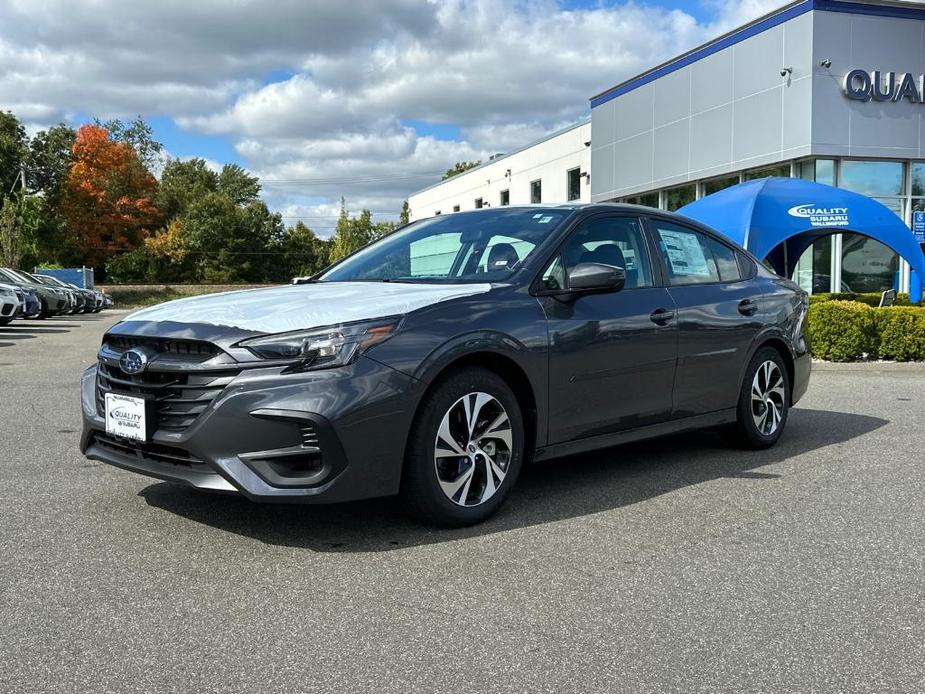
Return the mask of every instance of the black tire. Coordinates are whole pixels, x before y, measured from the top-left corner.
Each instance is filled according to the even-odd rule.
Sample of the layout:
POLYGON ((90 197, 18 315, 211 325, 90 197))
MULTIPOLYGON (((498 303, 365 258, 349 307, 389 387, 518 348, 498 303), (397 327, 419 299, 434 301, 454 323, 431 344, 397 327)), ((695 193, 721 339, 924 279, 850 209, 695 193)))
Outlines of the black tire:
POLYGON ((45 299, 40 299, 40 309, 39 313, 35 317, 36 319, 43 320, 51 316, 50 312, 49 312, 47 303, 45 299))
POLYGON ((783 433, 788 419, 791 394, 789 375, 784 361, 780 353, 772 347, 764 347, 759 349, 753 357, 745 374, 741 388, 737 410, 737 421, 729 430, 734 443, 746 448, 755 449, 765 449, 774 445, 783 433), (756 374, 770 362, 777 368, 770 367, 772 391, 767 388, 764 372, 760 377, 756 388, 756 374), (770 398, 762 403, 757 398, 753 399, 753 389, 766 392, 762 394, 770 398), (768 402, 772 402, 777 413, 777 424, 770 431, 769 417, 772 423, 775 415, 768 402), (761 427, 756 418, 761 419, 766 414, 761 427))
POLYGON ((4 326, 8 325, 12 322, 13 318, 14 317, 0 317, 0 326, 4 326))
MULTIPOLYGON (((466 367, 441 379, 424 398, 410 432, 402 479, 401 498, 411 512, 430 523, 446 527, 461 527, 483 522, 498 510, 517 481, 524 459, 524 425, 521 411, 515 395, 505 381, 493 372, 480 368, 466 367), (499 413, 498 403, 506 413, 510 430, 511 448, 504 452, 505 442, 491 443, 492 435, 483 436, 478 446, 494 446, 495 458, 503 465, 504 475, 499 484, 494 483, 498 476, 491 477, 495 492, 477 505, 462 505, 447 496, 438 478, 438 464, 435 456, 439 430, 445 416, 451 417, 451 412, 459 414, 457 409, 466 395, 474 398, 476 393, 483 393, 496 400, 483 406, 479 412, 489 418, 499 413)), ((485 493, 489 485, 484 476, 491 470, 484 457, 459 442, 457 437, 456 446, 469 454, 440 460, 439 464, 444 474, 452 478, 452 468, 448 473, 446 466, 458 465, 460 470, 472 469, 472 482, 459 490, 459 499, 467 492, 474 497, 485 493)), ((476 431, 482 431, 479 426, 481 420, 476 416, 476 431)), ((468 401, 474 407, 475 399, 468 401)), ((492 431, 500 431, 503 426, 492 431)))

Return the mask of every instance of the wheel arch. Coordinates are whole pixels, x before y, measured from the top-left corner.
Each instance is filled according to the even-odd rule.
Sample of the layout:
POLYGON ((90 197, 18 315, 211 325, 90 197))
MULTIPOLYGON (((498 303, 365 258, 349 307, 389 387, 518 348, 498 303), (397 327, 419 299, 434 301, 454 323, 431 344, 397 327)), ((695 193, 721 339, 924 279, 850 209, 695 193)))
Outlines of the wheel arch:
POLYGON ((795 375, 795 360, 791 346, 787 342, 782 336, 774 334, 764 336, 758 340, 752 350, 746 363, 746 369, 758 351, 765 347, 770 347, 776 350, 780 355, 783 361, 788 374, 789 392, 789 397, 790 401, 787 406, 792 406, 793 402, 794 383, 795 375))
POLYGON ((509 385, 520 407, 525 427, 524 438, 526 449, 524 453, 524 462, 529 463, 539 443, 538 436, 540 427, 537 394, 532 382, 523 366, 511 356, 502 351, 485 347, 475 351, 456 355, 441 361, 428 371, 426 380, 427 384, 418 401, 411 422, 416 421, 429 394, 444 377, 460 368, 473 367, 482 368, 495 374, 501 378, 509 385))

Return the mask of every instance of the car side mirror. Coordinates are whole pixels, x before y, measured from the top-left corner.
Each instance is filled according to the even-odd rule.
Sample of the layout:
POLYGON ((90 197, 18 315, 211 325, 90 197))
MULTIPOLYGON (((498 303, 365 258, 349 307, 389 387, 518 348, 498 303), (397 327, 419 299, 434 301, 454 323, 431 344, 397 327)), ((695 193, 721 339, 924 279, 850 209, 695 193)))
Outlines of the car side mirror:
POLYGON ((603 290, 618 291, 622 289, 625 283, 626 276, 625 269, 617 266, 596 263, 579 263, 570 269, 568 273, 568 286, 571 291, 586 291, 603 290))

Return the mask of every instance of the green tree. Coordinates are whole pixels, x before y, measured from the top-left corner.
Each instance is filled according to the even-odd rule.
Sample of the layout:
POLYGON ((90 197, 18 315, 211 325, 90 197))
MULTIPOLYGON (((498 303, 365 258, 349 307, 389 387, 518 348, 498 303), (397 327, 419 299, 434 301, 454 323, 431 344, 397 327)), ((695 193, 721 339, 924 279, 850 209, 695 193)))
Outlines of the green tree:
POLYGON ((481 161, 462 161, 454 164, 455 165, 446 171, 441 180, 445 180, 452 177, 474 168, 480 165, 481 161))
POLYGON ((98 119, 94 119, 96 125, 105 128, 109 133, 112 140, 116 142, 123 142, 130 145, 135 151, 139 158, 146 168, 156 170, 163 161, 163 145, 154 138, 153 128, 139 115, 132 121, 127 123, 119 119, 111 119, 103 124, 98 119))
POLYGON ((259 200, 261 187, 257 177, 249 175, 243 168, 236 164, 225 164, 218 177, 217 190, 225 194, 237 205, 247 205, 259 200))
POLYGON ((158 190, 157 203, 165 218, 169 220, 184 214, 192 202, 218 190, 219 177, 208 165, 204 159, 196 158, 185 161, 172 160, 167 163, 162 173, 158 190))
POLYGON ((26 175, 28 187, 31 192, 41 192, 54 206, 59 202, 62 188, 67 177, 76 135, 74 130, 65 124, 60 124, 39 132, 30 141, 26 175))
POLYGON ((398 226, 400 227, 405 226, 410 223, 410 207, 408 199, 404 200, 400 214, 398 226))
POLYGON ((300 221, 287 234, 282 245, 282 249, 288 269, 288 277, 315 275, 328 265, 328 243, 321 239, 308 227, 300 221))
POLYGON ((0 266, 19 268, 24 258, 36 259, 36 233, 40 226, 43 218, 45 201, 39 196, 29 196, 20 192, 10 196, 5 196, 0 211, 0 266))
POLYGON ((15 186, 20 178, 28 152, 28 143, 25 129, 19 120, 12 112, 0 112, 0 196, 8 195, 15 186))

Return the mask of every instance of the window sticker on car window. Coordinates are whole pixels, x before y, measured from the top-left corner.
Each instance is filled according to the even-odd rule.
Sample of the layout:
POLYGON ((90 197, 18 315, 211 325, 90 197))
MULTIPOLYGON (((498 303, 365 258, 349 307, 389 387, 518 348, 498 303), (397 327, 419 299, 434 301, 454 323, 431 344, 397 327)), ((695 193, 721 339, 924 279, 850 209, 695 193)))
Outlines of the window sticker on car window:
POLYGON ((538 213, 532 216, 533 219, 538 219, 544 216, 542 213, 538 213))
POLYGON ((538 221, 539 224, 544 224, 548 223, 552 220, 552 216, 542 216, 538 221))
POLYGON ((664 244, 672 272, 677 275, 687 275, 710 276, 710 270, 701 243, 695 234, 678 231, 660 229, 659 233, 664 244))

